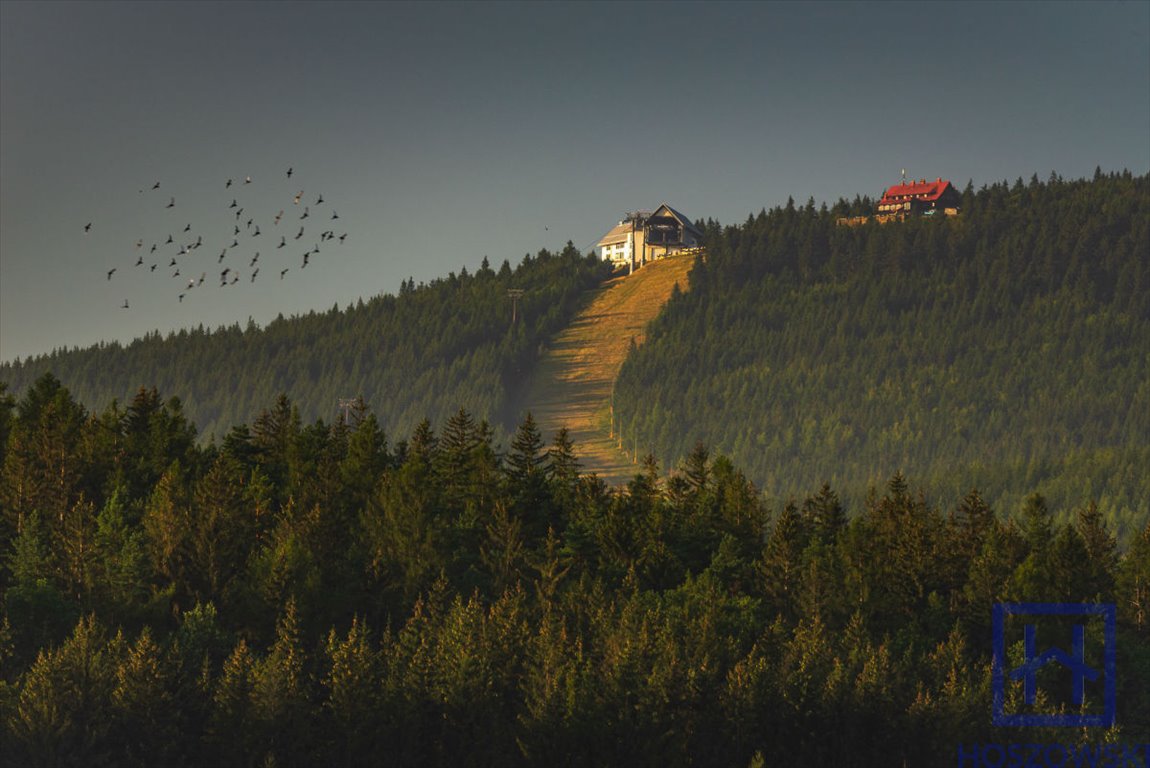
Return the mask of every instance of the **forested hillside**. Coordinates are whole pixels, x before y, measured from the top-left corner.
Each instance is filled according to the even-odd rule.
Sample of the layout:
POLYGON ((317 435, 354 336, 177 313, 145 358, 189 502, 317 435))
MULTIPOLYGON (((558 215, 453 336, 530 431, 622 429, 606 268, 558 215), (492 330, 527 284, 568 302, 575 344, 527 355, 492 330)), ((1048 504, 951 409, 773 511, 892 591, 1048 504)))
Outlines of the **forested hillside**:
POLYGON ((605 278, 605 265, 584 257, 570 244, 558 255, 543 250, 512 269, 506 261, 497 272, 484 263, 473 275, 465 270, 422 286, 407 281, 398 295, 381 295, 345 308, 272 321, 264 329, 254 325, 188 330, 162 337, 156 332, 125 346, 113 342, 85 349, 64 350, 0 366, 0 382, 7 382, 9 393, 22 394, 42 373, 51 372, 88 408, 101 408, 114 398, 127 403, 141 386, 180 397, 185 415, 198 426, 201 436, 221 436, 234 425, 248 422, 279 394, 289 392, 303 419, 335 420, 339 399, 360 397, 377 410, 387 429, 408 433, 424 418, 442 420, 462 406, 490 420, 501 433, 507 420, 513 429, 516 412, 507 402, 538 355, 539 345, 568 323, 578 308, 582 293, 605 278), (514 328, 508 288, 523 288, 514 328))
MULTIPOLYGON (((849 521, 833 487, 812 487, 797 505, 769 506, 730 460, 696 448, 669 480, 650 461, 621 494, 580 473, 577 456, 562 433, 548 447, 530 419, 521 424, 505 454, 498 453, 486 426, 461 409, 437 428, 425 423, 391 446, 370 410, 357 409, 348 423, 302 423, 289 399, 279 399, 216 445, 202 446, 177 406, 148 390, 124 408, 87 412, 56 379, 45 376, 19 399, 0 396, 0 764, 14 766, 712 766, 953 766, 957 746, 981 743, 1142 744, 1150 739, 1150 526, 1138 533, 1122 556, 1096 508, 1084 505, 1068 525, 1057 525, 1038 494, 1007 520, 973 492, 946 509, 927 503, 909 479, 895 474, 849 521), (1117 729, 1004 728, 991 725, 991 608, 1004 601, 1102 601, 1117 604, 1117 729)), ((1023 682, 1009 683, 1007 704, 1019 708, 1023 682)), ((1010 657, 1022 659, 1021 631, 1010 657)))
POLYGON ((839 490, 851 511, 859 510, 869 488, 899 470, 920 480, 928 496, 949 504, 976 486, 994 507, 1011 512, 1034 489, 1043 493, 1061 521, 1092 499, 1123 539, 1142 527, 1150 515, 1150 185, 1147 176, 1098 173, 1091 180, 1006 182, 964 192, 961 216, 849 227, 836 225, 836 217, 866 212, 866 201, 820 208, 790 204, 749 218, 742 226, 707 226, 707 257, 691 273, 691 290, 671 299, 641 348, 628 358, 617 383, 615 407, 626 440, 674 465, 700 441, 726 453, 773 497, 793 498, 826 481, 839 490))

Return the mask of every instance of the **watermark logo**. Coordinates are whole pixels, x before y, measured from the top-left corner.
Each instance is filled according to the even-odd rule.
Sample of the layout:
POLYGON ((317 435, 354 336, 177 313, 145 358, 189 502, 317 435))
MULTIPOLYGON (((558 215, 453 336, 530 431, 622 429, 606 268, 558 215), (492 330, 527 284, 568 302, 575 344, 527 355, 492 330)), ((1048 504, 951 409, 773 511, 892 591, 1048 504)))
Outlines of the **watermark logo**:
POLYGON ((993 619, 994 644, 992 674, 993 696, 993 722, 995 726, 1029 726, 1108 727, 1114 724, 1116 716, 1116 613, 1114 604, 1024 603, 999 603, 994 606, 993 619), (1039 647, 1040 621, 1068 634, 1070 651, 1061 646, 1039 647), (1045 691, 1047 705, 1060 710, 1055 712, 1036 712, 1040 674, 1062 681, 1061 692, 1045 691), (1017 630, 1018 623, 1022 623, 1023 663, 1010 667, 1007 639, 1008 630, 1017 630), (1007 681, 1022 682, 1022 703, 1007 711, 1007 681), (1088 624, 1102 623, 1102 649, 1088 648, 1088 624), (1101 661, 1101 666, 1088 664, 1088 658, 1101 661), (1099 701, 1103 711, 1087 704, 1099 701), (1008 621, 1017 615, 1018 621, 1008 621))

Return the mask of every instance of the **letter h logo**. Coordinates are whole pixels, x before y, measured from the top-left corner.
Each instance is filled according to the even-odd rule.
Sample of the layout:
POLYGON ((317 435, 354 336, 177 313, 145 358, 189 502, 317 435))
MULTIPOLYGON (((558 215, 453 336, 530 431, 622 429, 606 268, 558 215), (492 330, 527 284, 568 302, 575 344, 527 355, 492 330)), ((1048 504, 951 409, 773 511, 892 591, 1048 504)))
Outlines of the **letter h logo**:
POLYGON ((994 650, 992 671, 993 693, 993 723, 997 726, 1064 726, 1077 727, 1114 725, 1116 713, 1116 645, 1115 606, 1110 604, 1020 603, 1000 603, 995 605, 993 614, 994 650), (1039 652, 1037 646, 1037 624, 1025 623, 1023 636, 1024 654, 1023 664, 1007 671, 1006 618, 1011 615, 1100 617, 1105 623, 1104 667, 1101 672, 1086 663, 1086 625, 1082 623, 1072 625, 1071 652, 1055 647, 1039 652), (1033 707, 1036 702, 1038 686, 1037 677, 1039 671, 1053 661, 1071 672, 1072 688, 1071 700, 1066 704, 1080 711, 1072 714, 1005 713, 1005 691, 1007 679, 1023 682, 1023 705, 1033 707), (1086 702, 1087 682, 1096 683, 1102 676, 1104 712, 1081 712, 1086 702))

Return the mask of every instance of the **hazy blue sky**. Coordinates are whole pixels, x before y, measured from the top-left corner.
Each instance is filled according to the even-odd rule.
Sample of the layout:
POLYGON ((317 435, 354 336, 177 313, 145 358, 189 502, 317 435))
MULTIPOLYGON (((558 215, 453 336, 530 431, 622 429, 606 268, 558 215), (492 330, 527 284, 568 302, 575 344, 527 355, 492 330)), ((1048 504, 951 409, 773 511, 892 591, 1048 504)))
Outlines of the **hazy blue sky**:
POLYGON ((568 241, 587 249, 627 210, 668 202, 692 217, 739 224, 752 212, 795 200, 877 195, 900 174, 982 184, 1055 171, 1068 178, 1091 175, 1095 167, 1144 173, 1150 168, 1150 3, 638 3, 192 3, 4 2, 0 2, 0 360, 189 326, 258 322, 397 290, 402 279, 429 280, 489 258, 494 266, 568 241), (233 197, 244 207, 238 246, 217 262, 234 233, 233 197), (167 266, 177 247, 198 238, 204 246, 178 258, 179 277, 167 266), (224 266, 242 275, 239 284, 218 287, 224 266), (325 227, 348 236, 343 245, 317 237, 325 227), (249 264, 257 250, 261 272, 253 284, 249 264), (176 298, 205 271, 205 283, 176 298), (304 270, 301 254, 319 244, 304 270))

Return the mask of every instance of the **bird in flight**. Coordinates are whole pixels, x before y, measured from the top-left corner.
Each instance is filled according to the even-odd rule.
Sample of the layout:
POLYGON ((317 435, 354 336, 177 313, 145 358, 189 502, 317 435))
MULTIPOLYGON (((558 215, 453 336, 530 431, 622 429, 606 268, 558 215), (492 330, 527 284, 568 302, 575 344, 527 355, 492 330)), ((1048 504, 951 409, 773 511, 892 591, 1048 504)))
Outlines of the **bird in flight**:
POLYGON ((177 262, 175 258, 173 257, 170 262, 169 267, 176 266, 177 262))
POLYGON ((277 248, 281 248, 285 246, 285 242, 286 238, 285 236, 281 236, 281 241, 277 248))
POLYGON ((324 201, 322 194, 320 194, 315 204, 318 205, 322 204, 324 201))
POLYGON ((154 272, 157 267, 157 263, 156 265, 155 263, 150 266, 150 271, 153 272, 154 272))
POLYGON ((274 224, 277 225, 283 217, 284 211, 281 209, 274 219, 274 224))
POLYGON ((156 181, 152 187, 152 190, 156 190, 160 188, 160 182, 156 181))
POLYGON ((340 218, 338 214, 338 213, 333 210, 332 219, 333 220, 339 219, 340 218))
POLYGON ((301 226, 300 230, 295 237, 296 240, 302 238, 304 231, 304 227, 301 226))
POLYGON ((178 298, 181 304, 186 294, 185 293, 181 293, 178 298))
POLYGON ((252 178, 250 176, 246 176, 245 179, 245 184, 249 184, 252 182, 252 178))
POLYGON ((227 250, 225 247, 221 252, 217 263, 222 263, 222 260, 225 258, 227 250))
POLYGON ((289 268, 285 268, 281 270, 280 275, 280 276, 281 281, 289 270, 289 268))
POLYGON ((126 298, 121 308, 124 309, 129 309, 129 303, 127 299, 126 298))
POLYGON ((92 222, 90 222, 84 225, 84 229, 85 233, 89 232, 92 226, 92 222))
POLYGON ((233 200, 229 206, 229 208, 235 208, 239 205, 238 204, 235 198, 233 200))
POLYGON ((188 223, 183 230, 185 233, 190 231, 191 229, 191 225, 192 224, 188 223))
POLYGON ((347 236, 347 233, 343 233, 338 238, 341 244, 343 243, 347 236))
POLYGON ((249 267, 254 266, 258 260, 260 255, 260 252, 256 252, 249 265, 249 267))
POLYGON ((230 187, 232 184, 232 179, 229 178, 226 183, 225 186, 225 188, 230 188, 230 187))
POLYGON ((107 272, 107 280, 111 280, 112 276, 116 270, 116 268, 113 268, 107 272))
POLYGON ((143 261, 142 254, 138 259, 134 266, 139 266, 143 264, 143 261))
POLYGON ((165 244, 171 244, 174 242, 171 234, 170 233, 165 244))
POLYGON ((305 205, 305 209, 303 213, 300 217, 301 220, 306 219, 309 215, 309 207, 305 205))
POLYGON ((290 179, 293 173, 293 168, 289 167, 286 172, 286 176, 290 179))
POLYGON ((298 205, 305 191, 302 190, 296 194, 293 200, 294 204, 298 205))
POLYGON ((251 281, 253 284, 259 272, 259 268, 257 267, 253 272, 251 276, 251 281))
POLYGON ((167 204, 166 208, 173 208, 175 204, 175 202, 174 197, 171 197, 170 200, 169 204, 167 204))

